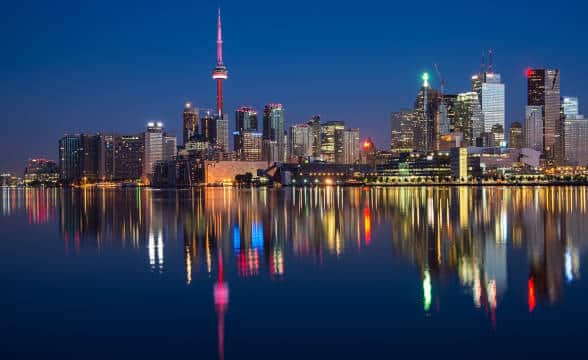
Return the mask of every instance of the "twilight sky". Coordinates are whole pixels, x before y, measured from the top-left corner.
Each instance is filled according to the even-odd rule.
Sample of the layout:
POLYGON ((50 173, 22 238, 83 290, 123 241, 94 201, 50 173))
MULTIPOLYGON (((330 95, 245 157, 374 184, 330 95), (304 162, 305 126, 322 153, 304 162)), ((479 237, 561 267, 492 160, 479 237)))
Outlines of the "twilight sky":
MULTIPOLYGON (((224 55, 229 71, 229 80, 225 82, 225 107, 231 116, 231 132, 234 126, 233 110, 240 104, 252 105, 261 110, 267 102, 281 102, 285 105, 287 125, 305 121, 314 114, 320 114, 324 120, 344 120, 348 125, 361 128, 362 137, 373 136, 378 147, 389 147, 389 112, 412 106, 420 84, 420 72, 427 70, 434 76, 433 63, 438 63, 447 83, 447 93, 470 90, 470 76, 479 69, 483 49, 494 48, 495 69, 502 74, 507 94, 507 124, 523 119, 526 88, 524 70, 528 67, 555 67, 562 70, 562 95, 579 96, 581 113, 588 99, 588 89, 585 85, 588 60, 586 11, 588 7, 583 1, 422 1, 223 0, 224 55)), ((56 1, 15 1, 5 4, 0 15, 0 38, 3 50, 0 59, 0 119, 4 130, 0 134, 0 169, 21 172, 27 159, 33 157, 57 158, 57 141, 64 133, 93 132, 137 133, 151 120, 162 120, 168 129, 180 135, 182 104, 188 100, 202 107, 214 107, 215 85, 210 75, 215 63, 216 0, 168 1, 80 1, 60 0, 56 1)))

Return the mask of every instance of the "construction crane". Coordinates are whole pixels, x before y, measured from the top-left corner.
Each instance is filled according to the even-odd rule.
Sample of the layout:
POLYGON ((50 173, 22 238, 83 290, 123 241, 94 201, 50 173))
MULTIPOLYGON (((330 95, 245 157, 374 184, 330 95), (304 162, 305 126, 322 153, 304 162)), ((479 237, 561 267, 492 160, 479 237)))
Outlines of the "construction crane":
POLYGON ((445 93, 445 81, 441 74, 441 73, 437 64, 433 64, 434 67, 440 82, 440 86, 441 96, 444 97, 445 93))

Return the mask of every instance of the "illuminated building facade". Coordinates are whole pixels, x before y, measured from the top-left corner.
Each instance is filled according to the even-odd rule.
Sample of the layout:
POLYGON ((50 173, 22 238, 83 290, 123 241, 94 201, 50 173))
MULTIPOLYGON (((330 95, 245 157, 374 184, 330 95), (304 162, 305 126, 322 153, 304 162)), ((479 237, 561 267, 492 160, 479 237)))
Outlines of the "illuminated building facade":
POLYGON ((80 166, 81 140, 79 135, 66 135, 59 140, 59 164, 61 179, 66 182, 71 182, 78 178, 80 171, 80 166))
POLYGON ((561 113, 560 80, 560 72, 556 69, 529 69, 527 72, 528 88, 528 106, 542 106, 543 134, 543 153, 547 159, 557 164, 562 162, 564 158, 564 131, 563 117, 561 113))
POLYGON ((315 115, 306 123, 310 126, 312 150, 312 157, 316 159, 320 157, 321 153, 321 121, 319 115, 315 115))
POLYGON ((512 148, 523 148, 524 146, 524 134, 522 126, 519 122, 513 122, 511 125, 509 132, 509 147, 512 148))
MULTIPOLYGON (((223 61, 223 46, 222 31, 221 14, 220 7, 218 11, 217 28, 217 62, 216 66, 213 71, 212 78, 216 80, 217 86, 217 115, 222 119, 224 114, 223 109, 223 81, 228 79, 228 71, 223 61)), ((228 126, 227 129, 228 132, 228 126)))
POLYGON ((391 151, 396 152, 409 152, 413 150, 414 128, 414 120, 415 116, 413 110, 401 110, 403 111, 391 113, 391 151))
POLYGON ((345 126, 343 121, 330 121, 322 124, 321 129, 321 156, 324 161, 332 163, 336 161, 335 157, 336 147, 336 135, 337 131, 344 130, 345 126))
POLYGON ((286 149, 285 138, 285 124, 284 109, 282 105, 283 104, 274 103, 270 104, 267 104, 264 109, 263 120, 263 136, 264 142, 268 151, 264 156, 265 160, 283 162, 286 149), (275 145, 276 149, 273 148, 275 145))
POLYGON ((234 149, 238 156, 242 152, 244 144, 243 140, 243 133, 246 131, 250 131, 257 132, 258 128, 258 115, 257 111, 253 108, 248 106, 242 106, 237 109, 235 113, 235 123, 234 142, 234 149))
POLYGON ((241 135, 242 139, 242 149, 240 153, 240 159, 244 161, 260 161, 264 158, 262 157, 263 143, 263 134, 259 132, 251 130, 244 130, 241 135))
POLYGON ((335 142, 335 162, 341 164, 354 164, 360 161, 360 133, 358 128, 350 128, 348 129, 340 129, 336 131, 335 142))
POLYGON ((143 165, 145 153, 145 145, 144 134, 139 134, 137 135, 127 135, 117 136, 115 142, 115 165, 114 178, 121 181, 128 180, 134 181, 141 178, 143 171, 143 165))
POLYGON ((198 134, 199 114, 199 109, 192 106, 192 104, 188 102, 185 105, 183 113, 183 145, 190 141, 194 136, 198 134))
POLYGON ((80 168, 80 174, 82 182, 93 182, 98 180, 100 168, 100 144, 101 136, 93 134, 82 134, 81 139, 80 168))
POLYGON ((149 122, 147 128, 147 130, 144 134, 144 138, 145 144, 144 148, 145 154, 143 163, 144 167, 142 176, 146 180, 150 180, 154 167, 155 163, 164 159, 164 143, 163 124, 160 122, 149 122))
POLYGON ((483 132, 484 126, 483 128, 482 112, 477 93, 476 92, 458 93, 455 108, 455 112, 456 116, 455 121, 455 131, 460 131, 463 135, 463 141, 469 145, 476 145, 476 140, 483 132))
POLYGON ((313 154, 313 140, 312 127, 307 124, 298 124, 290 127, 290 136, 289 141, 290 157, 302 159, 303 158, 310 158, 313 154))
POLYGON ((544 147, 543 144, 544 137, 543 130, 543 106, 527 106, 525 112, 525 146, 533 149, 537 151, 543 152, 544 147))

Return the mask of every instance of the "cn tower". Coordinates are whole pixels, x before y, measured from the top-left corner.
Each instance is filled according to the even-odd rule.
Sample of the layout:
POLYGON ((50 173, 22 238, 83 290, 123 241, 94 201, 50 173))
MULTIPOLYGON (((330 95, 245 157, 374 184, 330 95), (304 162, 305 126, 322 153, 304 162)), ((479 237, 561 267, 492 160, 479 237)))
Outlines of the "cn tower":
POLYGON ((228 71, 226 67, 223 62, 222 49, 223 42, 222 39, 222 33, 221 12, 219 7, 218 11, 217 32, 217 62, 216 66, 213 71, 212 77, 217 83, 217 110, 220 118, 223 114, 223 81, 228 78, 228 71))

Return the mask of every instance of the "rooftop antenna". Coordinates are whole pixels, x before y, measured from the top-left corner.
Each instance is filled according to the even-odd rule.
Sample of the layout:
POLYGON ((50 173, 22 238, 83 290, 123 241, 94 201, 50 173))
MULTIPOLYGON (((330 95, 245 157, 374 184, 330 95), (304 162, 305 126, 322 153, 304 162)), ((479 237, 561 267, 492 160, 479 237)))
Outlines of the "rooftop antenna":
POLYGON ((489 60, 488 71, 489 73, 493 73, 493 51, 494 50, 490 49, 488 51, 489 56, 489 60))

